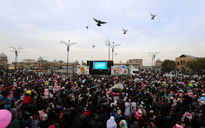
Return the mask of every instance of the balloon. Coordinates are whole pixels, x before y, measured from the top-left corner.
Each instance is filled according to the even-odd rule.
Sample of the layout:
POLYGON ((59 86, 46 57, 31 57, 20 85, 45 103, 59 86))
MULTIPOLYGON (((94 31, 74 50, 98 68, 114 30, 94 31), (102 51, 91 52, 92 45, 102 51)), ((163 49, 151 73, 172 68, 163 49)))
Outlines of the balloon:
POLYGON ((10 112, 7 110, 0 110, 0 128, 6 128, 9 124, 11 120, 12 116, 10 112))

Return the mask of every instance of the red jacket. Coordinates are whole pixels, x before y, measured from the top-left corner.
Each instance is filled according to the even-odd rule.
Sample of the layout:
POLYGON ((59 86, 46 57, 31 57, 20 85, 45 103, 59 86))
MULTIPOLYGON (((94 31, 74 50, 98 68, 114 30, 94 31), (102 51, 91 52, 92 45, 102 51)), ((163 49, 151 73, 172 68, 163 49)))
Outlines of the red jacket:
POLYGON ((25 96, 23 101, 23 105, 25 103, 29 103, 31 99, 31 97, 29 96, 25 96))

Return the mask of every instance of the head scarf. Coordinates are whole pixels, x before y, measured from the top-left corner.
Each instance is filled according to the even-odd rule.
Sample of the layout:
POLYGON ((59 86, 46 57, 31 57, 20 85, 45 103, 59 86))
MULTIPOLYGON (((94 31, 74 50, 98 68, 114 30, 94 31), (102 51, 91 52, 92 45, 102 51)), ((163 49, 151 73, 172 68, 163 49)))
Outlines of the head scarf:
POLYGON ((112 115, 108 121, 107 119, 107 128, 117 128, 117 125, 113 116, 112 115))

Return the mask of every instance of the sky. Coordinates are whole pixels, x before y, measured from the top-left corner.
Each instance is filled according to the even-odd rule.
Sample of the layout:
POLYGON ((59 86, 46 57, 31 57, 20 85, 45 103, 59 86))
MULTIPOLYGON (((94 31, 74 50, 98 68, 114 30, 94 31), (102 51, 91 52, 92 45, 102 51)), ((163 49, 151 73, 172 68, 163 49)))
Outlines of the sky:
POLYGON ((169 59, 173 60, 182 54, 186 54, 199 57, 205 57, 205 1, 203 0, 0 0, 0 53, 5 53, 8 57, 9 62, 14 61, 15 55, 10 46, 23 48, 19 54, 18 61, 22 61, 24 59, 33 59, 37 60, 40 56, 49 61, 58 60, 66 61, 66 48, 65 44, 60 43, 61 40, 65 41, 78 42, 77 44, 70 47, 69 60, 71 62, 78 60, 79 62, 89 60, 104 60, 108 59, 108 48, 105 44, 108 39, 111 41, 121 45, 115 48, 114 62, 125 62, 129 59, 143 59, 143 65, 147 66, 153 64, 149 52, 159 52, 156 57, 162 60, 169 59), (97 26, 93 18, 108 22, 100 27, 97 26), (150 12, 157 15, 154 20, 151 20, 150 12), (122 29, 128 29, 127 35, 122 34, 122 29), (92 47, 93 43, 96 47, 92 47), (89 28, 85 29, 87 25, 89 28))

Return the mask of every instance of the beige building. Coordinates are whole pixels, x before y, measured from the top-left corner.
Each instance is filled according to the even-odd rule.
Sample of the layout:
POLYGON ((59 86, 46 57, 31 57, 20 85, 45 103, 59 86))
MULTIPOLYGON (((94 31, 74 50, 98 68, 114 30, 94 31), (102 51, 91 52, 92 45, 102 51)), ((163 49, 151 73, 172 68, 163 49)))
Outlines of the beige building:
POLYGON ((141 67, 143 66, 143 62, 142 64, 143 60, 141 59, 131 59, 129 60, 125 63, 120 63, 122 62, 118 63, 114 63, 114 65, 123 65, 128 66, 141 67))
POLYGON ((4 53, 0 53, 0 65, 1 67, 5 67, 8 66, 8 62, 7 57, 4 53))
POLYGON ((140 66, 140 68, 143 64, 143 60, 141 59, 131 59, 127 61, 127 64, 136 66, 140 66))
POLYGON ((180 71, 182 71, 188 68, 186 66, 187 64, 187 62, 196 58, 197 57, 195 57, 188 55, 182 55, 176 58, 176 63, 177 69, 180 71))
MULTIPOLYGON (((17 62, 17 68, 20 69, 24 69, 36 71, 41 72, 55 71, 66 72, 67 67, 67 63, 61 60, 59 61, 48 61, 46 60, 41 57, 40 57, 36 60, 38 61, 31 59, 25 59, 21 62, 17 62)), ((77 68, 78 62, 74 62, 76 63, 69 63, 68 65, 69 71, 73 69, 71 68, 77 68)))
POLYGON ((161 68, 162 62, 160 59, 157 59, 155 64, 155 68, 161 68))

